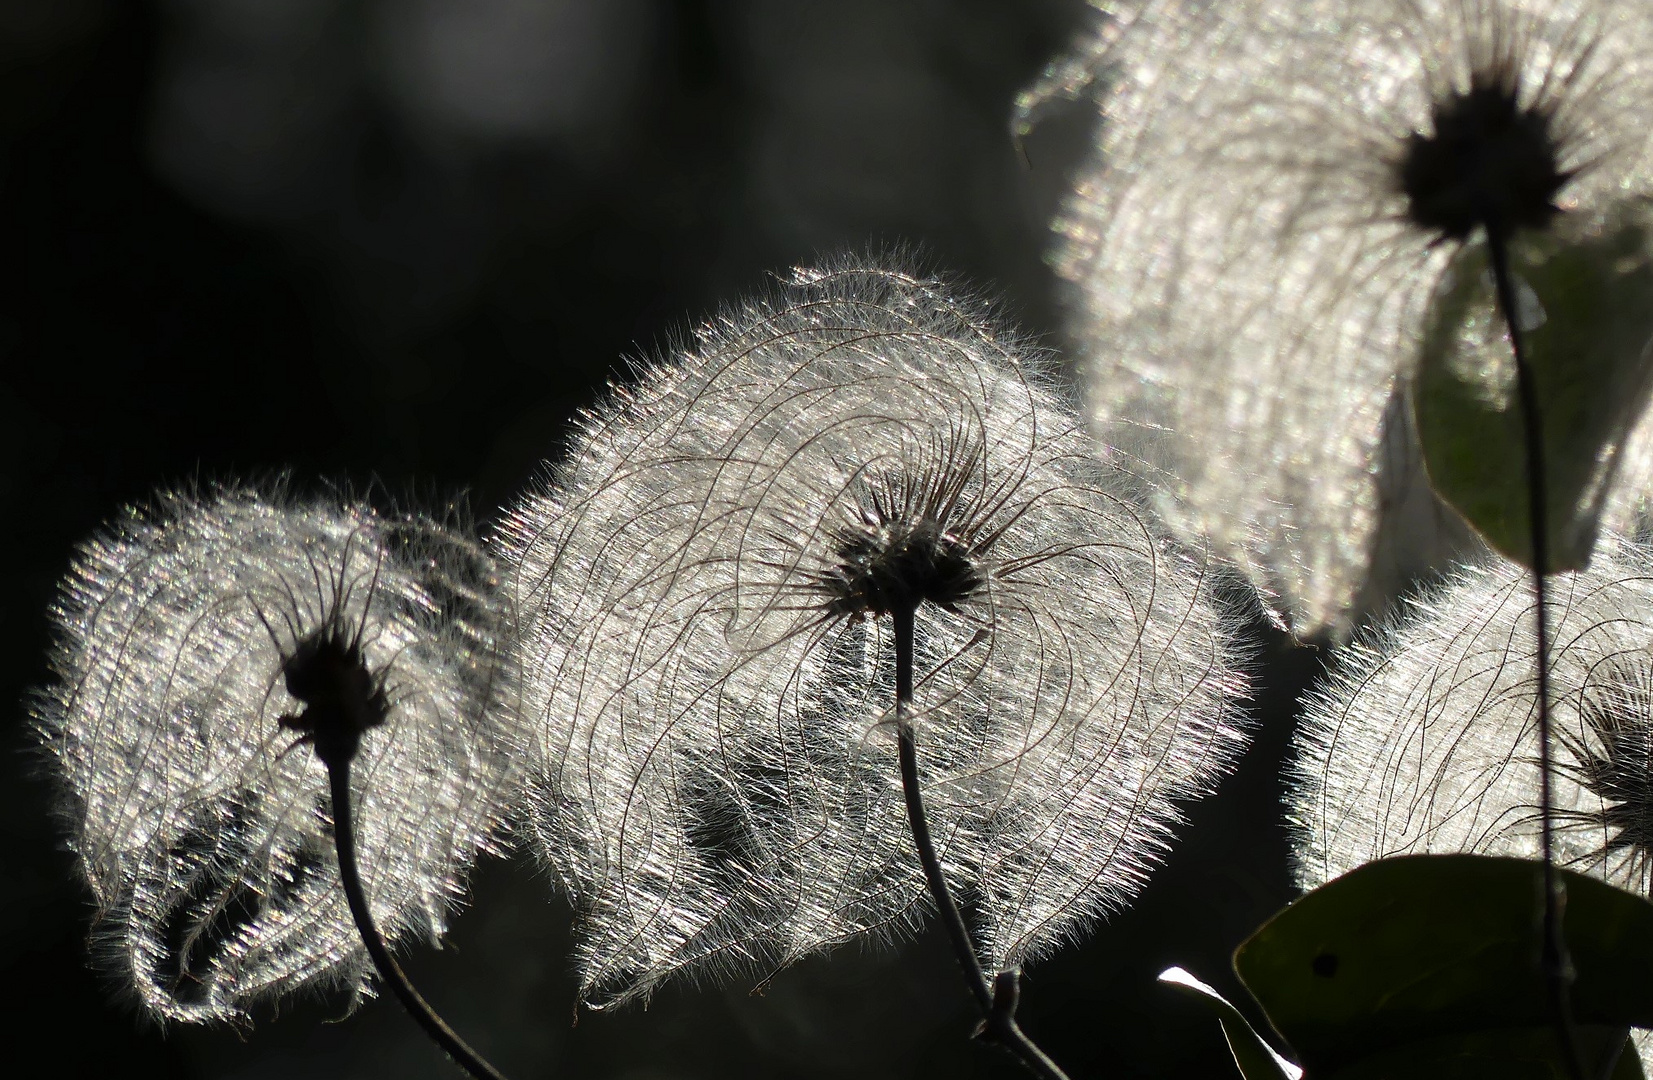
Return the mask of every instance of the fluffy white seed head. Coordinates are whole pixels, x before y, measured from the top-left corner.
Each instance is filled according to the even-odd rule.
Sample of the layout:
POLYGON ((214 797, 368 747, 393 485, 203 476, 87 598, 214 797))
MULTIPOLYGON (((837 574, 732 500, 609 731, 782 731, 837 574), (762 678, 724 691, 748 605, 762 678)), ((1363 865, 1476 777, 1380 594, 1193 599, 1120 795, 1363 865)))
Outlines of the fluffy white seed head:
POLYGON ((503 623, 492 564, 481 548, 454 528, 422 517, 382 516, 360 505, 299 501, 269 490, 223 489, 206 494, 163 492, 149 508, 133 509, 81 547, 54 606, 53 680, 36 697, 38 730, 62 782, 64 818, 97 904, 95 940, 106 961, 153 1016, 167 1021, 242 1020, 253 1002, 310 986, 365 988, 367 961, 340 886, 326 773, 315 755, 280 718, 305 712, 288 679, 295 650, 329 634, 354 642, 384 719, 365 732, 351 769, 358 858, 372 914, 388 940, 438 937, 471 858, 487 847, 511 790, 510 759, 484 716, 511 687, 497 647, 503 623))
MULTIPOLYGON (((1104 444, 1128 447, 1151 463, 1167 488, 1168 515, 1181 534, 1207 536, 1261 588, 1280 597, 1296 631, 1342 626, 1367 577, 1376 531, 1385 515, 1404 516, 1409 530, 1435 516, 1408 514, 1409 481, 1381 481, 1385 416, 1415 370, 1433 299, 1464 245, 1479 245, 1481 218, 1498 212, 1509 227, 1583 245, 1644 217, 1653 182, 1645 104, 1653 98, 1653 6, 1588 0, 1262 0, 1206 4, 1172 0, 1135 6, 1105 31, 1118 39, 1092 53, 1105 83, 1098 147, 1056 227, 1063 237, 1058 269, 1072 283, 1073 335, 1084 352, 1092 417, 1104 444)), ((1637 500, 1653 465, 1652 428, 1629 440, 1638 475, 1618 500, 1637 500)), ((1507 365, 1507 342, 1489 329, 1476 357, 1507 365)), ((1612 442, 1603 461, 1602 483, 1610 481, 1622 442, 1612 442)), ((1626 363, 1640 363, 1640 339, 1627 344, 1626 363)), ((1609 508, 1609 522, 1623 523, 1623 505, 1609 508)))
MULTIPOLYGON (((1309 694, 1291 768, 1290 816, 1296 834, 1299 883, 1309 888, 1375 858, 1414 852, 1471 852, 1538 857, 1540 827, 1532 582, 1524 568, 1502 561, 1465 572, 1341 652, 1321 688, 1309 694)), ((1561 864, 1646 893, 1653 884, 1653 771, 1653 549, 1610 539, 1589 571, 1550 577, 1557 860, 1561 864)))
POLYGON ((922 784, 945 874, 976 916, 982 959, 993 968, 1024 962, 1131 898, 1170 841, 1178 800, 1203 794, 1243 745, 1231 702, 1243 687, 1201 571, 1117 494, 1076 417, 1017 342, 939 284, 904 272, 853 265, 794 273, 780 288, 697 329, 692 342, 588 415, 575 453, 547 492, 528 498, 509 519, 502 542, 525 628, 525 700, 539 737, 533 818, 545 857, 581 909, 580 977, 596 1001, 645 995, 676 970, 770 972, 805 953, 858 937, 912 932, 930 903, 906 824, 893 739, 894 669, 890 609, 916 602, 916 715, 922 784))

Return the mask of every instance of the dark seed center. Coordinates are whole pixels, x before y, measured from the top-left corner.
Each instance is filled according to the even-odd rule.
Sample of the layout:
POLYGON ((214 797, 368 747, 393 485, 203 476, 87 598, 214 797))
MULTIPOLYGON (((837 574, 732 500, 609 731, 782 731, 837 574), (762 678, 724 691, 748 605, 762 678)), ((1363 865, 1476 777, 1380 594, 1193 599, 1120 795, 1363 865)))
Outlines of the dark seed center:
POLYGON ((389 710, 383 681, 369 670, 359 644, 346 639, 333 628, 326 628, 302 640, 284 663, 283 674, 286 690, 306 707, 299 715, 281 717, 282 725, 309 738, 324 763, 353 756, 363 731, 383 723, 389 710))
POLYGON ((1446 239, 1465 240, 1478 226, 1507 235, 1522 228, 1544 229, 1560 211, 1554 197, 1572 174, 1559 168, 1559 152, 1551 114, 1542 107, 1521 107, 1511 77, 1475 76, 1468 91, 1437 101, 1432 108, 1433 134, 1410 134, 1399 167, 1399 185, 1409 201, 1409 216, 1415 224, 1446 239))
POLYGON ((1605 803, 1599 820, 1616 833, 1608 842, 1608 849, 1653 848, 1653 714, 1653 699, 1648 698, 1645 676, 1621 675, 1593 688, 1584 700, 1581 717, 1594 734, 1598 745, 1578 751, 1575 772, 1581 783, 1605 803))
POLYGON ((835 614, 868 613, 882 615, 899 609, 912 610, 925 601, 951 609, 981 587, 983 580, 966 545, 928 518, 910 526, 886 525, 865 531, 857 530, 841 539, 836 553, 840 563, 825 575, 825 584, 833 596, 828 609, 835 614))

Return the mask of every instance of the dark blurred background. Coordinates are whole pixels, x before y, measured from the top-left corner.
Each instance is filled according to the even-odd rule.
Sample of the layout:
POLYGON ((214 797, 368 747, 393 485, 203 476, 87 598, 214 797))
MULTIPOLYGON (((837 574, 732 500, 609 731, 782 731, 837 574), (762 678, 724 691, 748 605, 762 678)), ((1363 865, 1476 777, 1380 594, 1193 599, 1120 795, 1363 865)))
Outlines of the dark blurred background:
MULTIPOLYGON (((999 297, 1021 322, 1060 349, 1060 311, 1044 256, 1048 223, 1090 128, 1085 105, 1057 112, 1017 148, 1009 134, 1014 99, 1093 17, 1080 0, 0 0, 0 347, 0 485, 8 526, 0 695, 9 705, 0 804, 0 955, 7 978, 0 1023, 10 1060, 59 1077, 456 1077, 392 1002, 374 1001, 346 1019, 338 1002, 296 1002, 262 1016, 252 1032, 152 1027, 126 1008, 84 955, 89 902, 46 810, 50 792, 28 747, 26 689, 44 678, 45 609, 77 539, 159 484, 290 471, 300 488, 327 479, 440 501, 462 494, 484 520, 561 450, 568 420, 628 358, 646 356, 777 269, 835 252, 917 244, 925 263, 999 297)), ((1016 1076, 1007 1058, 970 1042, 970 1003, 939 934, 894 951, 848 949, 786 972, 757 997, 744 986, 669 989, 645 1009, 575 1015, 565 907, 527 860, 486 864, 445 948, 411 956, 410 971, 458 1029, 515 1077, 1016 1076)), ((1288 894, 1275 776, 1296 691, 1315 659, 1273 644, 1260 691, 1260 744, 1217 797, 1193 808, 1185 840, 1134 909, 1027 974, 1023 1022, 1075 1077, 1233 1076, 1216 1023, 1151 981, 1164 965, 1181 962, 1235 995, 1227 953, 1288 894)))

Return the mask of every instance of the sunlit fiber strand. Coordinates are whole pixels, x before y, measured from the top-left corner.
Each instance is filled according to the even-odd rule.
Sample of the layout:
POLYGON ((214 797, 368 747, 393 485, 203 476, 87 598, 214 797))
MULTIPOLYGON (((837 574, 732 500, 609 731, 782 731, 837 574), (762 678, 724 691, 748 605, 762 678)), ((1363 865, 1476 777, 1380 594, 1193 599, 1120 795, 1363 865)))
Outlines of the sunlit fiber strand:
POLYGON ((339 884, 326 771, 297 732, 280 722, 304 709, 286 690, 287 662, 301 643, 330 632, 359 642, 362 658, 384 696, 384 722, 366 731, 353 769, 359 860, 374 918, 392 940, 439 936, 471 858, 487 847, 512 789, 510 759, 486 717, 511 686, 497 646, 502 622, 491 561, 461 530, 418 516, 382 516, 359 505, 301 501, 269 489, 162 493, 146 508, 131 510, 81 547, 54 607, 53 680, 35 696, 38 729, 62 782, 63 816, 96 902, 95 949, 152 1014, 166 1020, 242 1020, 253 1002, 315 984, 363 990, 368 965, 339 884))
POLYGON ((523 626, 525 704, 539 736, 532 818, 546 859, 581 911, 578 963, 587 995, 597 1003, 647 994, 674 972, 768 974, 805 953, 862 936, 911 933, 930 905, 905 818, 893 732, 894 660, 888 611, 916 603, 916 699, 923 791, 948 884, 973 911, 982 958, 991 971, 1038 955, 1132 897, 1170 841, 1179 799, 1203 794, 1242 746, 1231 700, 1243 687, 1200 569, 1124 499, 1034 353, 939 283, 897 270, 849 264, 794 273, 777 288, 702 325, 669 362, 646 368, 586 417, 571 459, 509 517, 501 540, 523 626))
MULTIPOLYGON (((1372 859, 1400 853, 1472 851, 1533 857, 1538 851, 1536 712, 1530 579, 1515 563, 1497 562, 1462 574, 1409 606, 1409 613, 1364 635, 1340 655, 1322 688, 1310 694, 1292 765, 1290 812, 1299 840, 1297 861, 1302 884, 1317 884, 1372 859)), ((1653 778, 1645 770, 1653 740, 1653 550, 1609 537, 1591 570, 1552 577, 1558 863, 1648 892, 1653 818, 1653 778)))
MULTIPOLYGON (((1419 140, 1455 114, 1441 106, 1477 87, 1507 86, 1537 155, 1552 149, 1554 159, 1496 173, 1516 179, 1555 169, 1559 215, 1516 213, 1509 224, 1544 229, 1566 242, 1592 237, 1653 194, 1646 106, 1653 97, 1653 9, 1643 4, 1572 0, 1291 0, 1291 2, 1129 4, 1115 43, 1095 53, 1105 86, 1098 146, 1056 226, 1063 238, 1057 268, 1072 283, 1073 335, 1083 351, 1096 430, 1108 446, 1126 446, 1151 463, 1179 532, 1209 537, 1265 591, 1277 595, 1296 631, 1342 627, 1366 578, 1378 523, 1405 494, 1377 480, 1386 412, 1415 369, 1430 304, 1462 242, 1482 242, 1446 189, 1435 202, 1416 198, 1440 160, 1418 162, 1419 140)), ((1636 480, 1623 485, 1607 517, 1620 526, 1643 491, 1653 431, 1645 422, 1623 453, 1636 480)), ((1508 343, 1490 333, 1483 349, 1488 364, 1508 343)), ((1503 191, 1513 208, 1545 191, 1503 191)), ((1635 341, 1625 362, 1641 362, 1635 341)))

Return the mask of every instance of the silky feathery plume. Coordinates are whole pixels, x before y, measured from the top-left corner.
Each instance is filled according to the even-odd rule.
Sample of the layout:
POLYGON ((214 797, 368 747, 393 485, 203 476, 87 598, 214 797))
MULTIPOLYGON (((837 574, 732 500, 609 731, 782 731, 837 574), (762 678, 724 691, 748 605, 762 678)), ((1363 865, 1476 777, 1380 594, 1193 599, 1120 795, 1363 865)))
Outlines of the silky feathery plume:
MULTIPOLYGON (((1446 585, 1409 603, 1410 612, 1365 634, 1340 653, 1322 688, 1309 693, 1290 771, 1290 817, 1298 839, 1296 859, 1300 883, 1309 888, 1373 859, 1408 853, 1470 852, 1537 857, 1539 840, 1537 739, 1530 582, 1521 566, 1501 561, 1461 572, 1446 585)), ((1591 570, 1552 577, 1556 856, 1559 864, 1644 893, 1653 890, 1649 860, 1653 845, 1653 606, 1653 548, 1607 536, 1591 570)))
POLYGON ((366 989, 367 959, 340 885, 327 772, 307 743, 330 736, 308 723, 313 709, 350 709, 358 859, 372 915, 392 940, 438 938, 471 858, 488 847, 511 791, 510 757, 488 717, 511 685, 498 647, 503 620, 492 563, 480 546, 447 524, 418 516, 385 516, 351 503, 295 500, 278 491, 226 488, 207 494, 165 492, 82 545, 54 606, 53 680, 35 696, 37 727, 62 784, 64 818, 96 902, 95 945, 151 1014, 167 1021, 244 1021, 253 1002, 303 988, 343 984, 356 994, 366 989))
POLYGON ((704 324, 671 362, 650 368, 586 417, 576 451, 548 488, 509 516, 501 543, 523 622, 525 703, 540 736, 532 817, 544 856, 581 910, 578 965, 588 998, 599 1004, 646 995, 675 971, 770 973, 806 953, 859 937, 912 932, 930 907, 897 776, 891 611, 915 611, 915 700, 922 790, 947 883, 972 912, 980 957, 990 971, 1021 964, 1130 900, 1171 840, 1177 801, 1202 795, 1240 751, 1233 648, 1198 567, 1119 496, 1076 418, 1023 344, 936 282, 900 271, 848 264, 794 272, 779 290, 704 324))
MULTIPOLYGON (((1294 864, 1299 885, 1308 890, 1371 860, 1407 853, 1463 853, 1540 857, 1539 759, 1531 582, 1525 568, 1500 561, 1461 572, 1447 584, 1408 605, 1412 610, 1365 633, 1340 653, 1321 689, 1310 692, 1288 770, 1288 817, 1294 833, 1294 864)), ((1557 864, 1646 895, 1653 889, 1653 548, 1608 535, 1590 570, 1551 577, 1554 854, 1557 864)), ((1644 1061, 1653 1064, 1653 1037, 1635 1033, 1644 1061)))
MULTIPOLYGON (((1424 476, 1382 477, 1385 456, 1416 461, 1416 451, 1383 450, 1384 439, 1411 439, 1412 379, 1427 348, 1443 353, 1456 373, 1481 373, 1500 402, 1512 395, 1510 346, 1485 274, 1488 229, 1511 243, 1517 286, 1522 331, 1542 325, 1545 305, 1588 340, 1567 343, 1602 368, 1602 396, 1576 424, 1600 435, 1565 486, 1563 549, 1587 553, 1597 527, 1625 528, 1653 478, 1653 421, 1646 419, 1653 248, 1647 241, 1653 177, 1645 103, 1653 98, 1653 7, 1582 0, 1289 0, 1207 4, 1164 1, 1130 6, 1107 23, 1091 64, 1105 84, 1098 146, 1055 228, 1064 236, 1058 269, 1068 279, 1094 423, 1102 441, 1142 456, 1163 488, 1166 514, 1182 536, 1205 536, 1283 606, 1295 632, 1345 629, 1368 577, 1378 527, 1391 514, 1407 532, 1441 515, 1407 491, 1424 476), (1601 295, 1613 298, 1607 315, 1583 310, 1601 295)), ((1406 572, 1428 569, 1431 550, 1393 564, 1406 572)), ((1553 394, 1545 407, 1575 407, 1553 394)))

